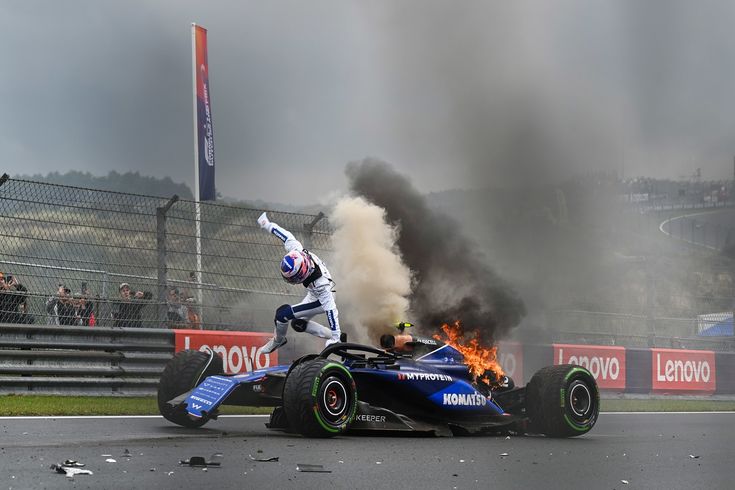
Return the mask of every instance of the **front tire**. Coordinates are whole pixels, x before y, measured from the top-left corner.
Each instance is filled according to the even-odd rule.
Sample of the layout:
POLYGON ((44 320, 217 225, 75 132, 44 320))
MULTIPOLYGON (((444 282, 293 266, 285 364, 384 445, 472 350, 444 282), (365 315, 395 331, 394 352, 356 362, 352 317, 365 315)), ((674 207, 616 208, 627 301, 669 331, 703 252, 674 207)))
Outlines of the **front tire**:
POLYGON ((345 366, 340 363, 326 359, 319 358, 298 364, 286 379, 283 395, 283 404, 290 427, 307 437, 333 437, 346 431, 354 420, 357 407, 357 391, 353 378, 345 366))
POLYGON ((185 410, 170 406, 167 402, 172 399, 195 388, 198 384, 208 376, 224 374, 222 359, 218 354, 211 354, 196 350, 185 350, 179 352, 168 362, 160 379, 157 396, 158 407, 162 416, 171 422, 184 427, 193 428, 201 427, 207 422, 209 418, 194 419, 190 418, 185 410))
POLYGON ((599 414, 599 390, 592 374, 585 368, 575 365, 566 364, 546 367, 536 372, 526 387, 526 399, 530 432, 538 433, 553 437, 573 437, 587 433, 595 424, 599 414))

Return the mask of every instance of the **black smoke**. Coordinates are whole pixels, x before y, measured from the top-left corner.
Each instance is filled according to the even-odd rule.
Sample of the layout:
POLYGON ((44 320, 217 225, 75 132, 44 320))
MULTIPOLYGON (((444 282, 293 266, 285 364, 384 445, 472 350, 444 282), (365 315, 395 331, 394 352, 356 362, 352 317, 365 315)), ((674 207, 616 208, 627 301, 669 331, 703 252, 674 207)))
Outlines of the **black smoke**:
POLYGON ((481 248, 472 244, 461 234, 458 224, 452 219, 429 208, 424 197, 415 190, 408 179, 394 170, 389 164, 375 159, 368 159, 349 164, 346 170, 352 192, 385 209, 388 222, 399 228, 398 247, 405 262, 414 274, 415 283, 410 299, 412 311, 421 328, 436 331, 445 323, 452 323, 459 320, 465 331, 477 332, 482 343, 491 343, 503 337, 520 322, 526 313, 525 304, 510 284, 499 276, 488 264, 481 248))

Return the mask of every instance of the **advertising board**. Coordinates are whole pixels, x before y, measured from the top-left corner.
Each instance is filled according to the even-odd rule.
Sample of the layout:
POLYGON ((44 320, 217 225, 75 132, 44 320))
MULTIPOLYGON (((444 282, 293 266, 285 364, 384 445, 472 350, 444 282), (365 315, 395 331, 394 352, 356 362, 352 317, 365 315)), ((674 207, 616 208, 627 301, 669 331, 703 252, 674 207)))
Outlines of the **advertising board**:
POLYGON ((624 347, 610 346, 579 345, 563 344, 554 344, 554 365, 567 364, 573 364, 581 366, 589 370, 595 378, 600 389, 614 389, 623 390, 626 386, 626 355, 624 347))
POLYGON ((277 351, 270 354, 263 354, 261 347, 271 338, 272 334, 266 333, 225 331, 185 330, 175 330, 175 352, 186 349, 192 349, 205 351, 211 349, 222 357, 225 374, 233 374, 242 373, 277 365, 278 361, 277 351))

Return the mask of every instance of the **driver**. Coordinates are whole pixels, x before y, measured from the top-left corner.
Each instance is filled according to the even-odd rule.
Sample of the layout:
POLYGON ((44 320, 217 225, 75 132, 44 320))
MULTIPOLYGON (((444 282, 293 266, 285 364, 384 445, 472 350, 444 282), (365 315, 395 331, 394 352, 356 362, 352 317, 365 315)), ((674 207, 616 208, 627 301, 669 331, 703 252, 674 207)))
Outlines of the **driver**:
POLYGON ((262 352, 269 354, 287 343, 286 335, 289 320, 293 329, 298 332, 306 332, 326 340, 325 347, 340 341, 340 328, 338 320, 338 313, 333 289, 334 283, 324 262, 314 254, 305 249, 292 233, 270 221, 264 211, 257 220, 260 226, 283 242, 287 253, 281 261, 280 270, 283 279, 290 284, 302 284, 307 290, 306 295, 300 303, 292 305, 284 304, 277 308, 274 321, 275 325, 274 337, 262 347, 262 352), (330 327, 328 328, 310 319, 316 315, 325 313, 330 327))

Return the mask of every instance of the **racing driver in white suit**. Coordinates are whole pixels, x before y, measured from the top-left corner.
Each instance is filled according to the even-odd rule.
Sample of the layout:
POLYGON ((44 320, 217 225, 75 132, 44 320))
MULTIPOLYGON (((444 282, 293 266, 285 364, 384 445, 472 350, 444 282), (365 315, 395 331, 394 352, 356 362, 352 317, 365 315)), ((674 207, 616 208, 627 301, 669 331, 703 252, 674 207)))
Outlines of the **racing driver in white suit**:
POLYGON ((287 343, 286 336, 289 320, 293 329, 298 332, 306 332, 321 338, 327 339, 325 347, 340 341, 341 332, 338 320, 338 313, 333 290, 334 282, 325 264, 319 257, 305 249, 292 233, 269 220, 265 211, 258 219, 259 225, 268 232, 273 234, 283 242, 287 253, 281 261, 280 270, 282 276, 289 284, 302 284, 307 290, 306 296, 300 303, 292 305, 285 304, 277 308, 275 315, 275 328, 274 337, 262 347, 262 352, 269 354, 287 343), (311 320, 316 314, 326 314, 329 328, 311 320))

